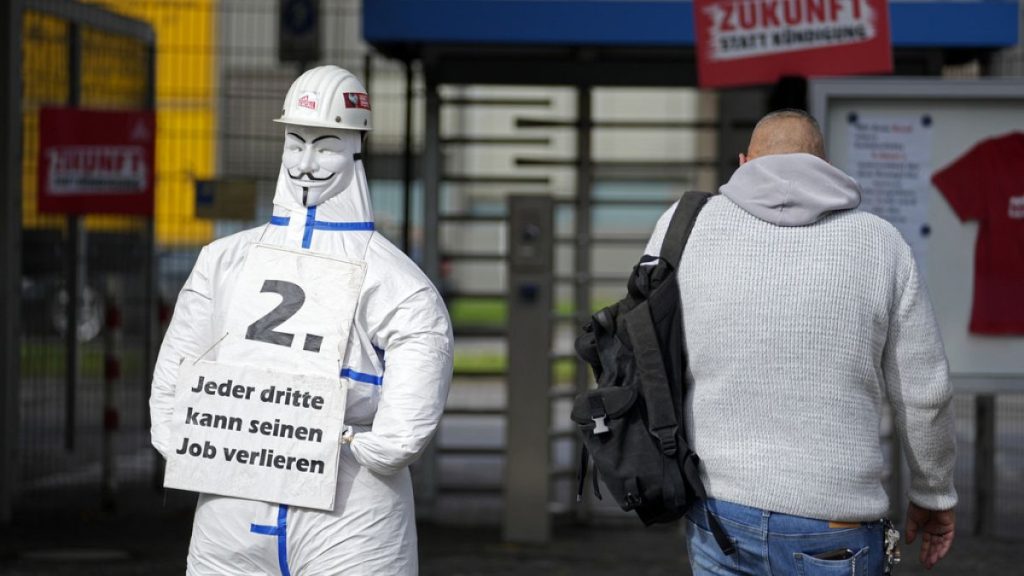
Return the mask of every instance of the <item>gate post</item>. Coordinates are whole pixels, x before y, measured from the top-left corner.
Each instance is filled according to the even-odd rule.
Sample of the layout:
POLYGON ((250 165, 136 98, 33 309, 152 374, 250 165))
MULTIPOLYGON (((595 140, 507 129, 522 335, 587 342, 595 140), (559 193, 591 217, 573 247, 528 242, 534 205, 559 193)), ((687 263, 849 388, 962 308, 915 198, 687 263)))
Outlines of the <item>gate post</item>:
POLYGON ((972 533, 976 536, 991 536, 994 532, 996 508, 996 488, 997 480, 995 463, 996 449, 996 396, 992 394, 978 394, 975 398, 975 454, 974 463, 975 515, 972 533))
POLYGON ((543 543, 550 539, 549 495, 550 489, 550 438, 551 338, 553 243, 553 203, 550 197, 532 196, 511 196, 509 200, 509 210, 508 359, 508 400, 507 407, 505 489, 503 528, 505 541, 543 543))
POLYGON ((0 268, 3 272, 0 287, 0 458, 3 464, 0 468, 0 525, 10 524, 18 474, 20 470, 17 447, 18 441, 20 386, 20 325, 22 198, 22 124, 21 101, 22 73, 22 4, 20 0, 11 0, 0 7, 0 37, 6 37, 6 48, 0 58, 0 76, 5 80, 0 95, 0 108, 6 116, 6 128, 0 136, 0 158, 4 163, 4 179, 0 189, 0 268))

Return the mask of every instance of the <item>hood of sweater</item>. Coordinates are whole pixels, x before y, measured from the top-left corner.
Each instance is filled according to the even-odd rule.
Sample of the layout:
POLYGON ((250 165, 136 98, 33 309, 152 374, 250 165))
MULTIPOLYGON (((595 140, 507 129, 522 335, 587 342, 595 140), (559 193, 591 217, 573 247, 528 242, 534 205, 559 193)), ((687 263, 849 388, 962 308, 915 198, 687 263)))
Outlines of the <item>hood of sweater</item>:
POLYGON ((720 187, 719 191, 747 212, 762 220, 778 226, 802 226, 812 224, 832 212, 856 208, 860 202, 861 194, 860 187, 854 179, 822 159, 807 153, 790 153, 764 156, 748 161, 737 169, 728 182, 720 187))

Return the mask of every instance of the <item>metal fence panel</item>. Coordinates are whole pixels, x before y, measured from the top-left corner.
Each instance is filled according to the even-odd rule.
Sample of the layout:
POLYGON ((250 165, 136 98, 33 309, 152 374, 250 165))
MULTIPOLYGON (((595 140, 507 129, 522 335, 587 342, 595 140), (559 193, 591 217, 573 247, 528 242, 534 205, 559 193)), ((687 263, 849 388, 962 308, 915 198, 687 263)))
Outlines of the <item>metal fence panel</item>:
MULTIPOLYGON (((81 253, 70 252, 68 217, 41 214, 36 210, 40 110, 47 106, 79 105, 91 109, 144 109, 149 107, 149 40, 103 30, 77 18, 85 13, 70 3, 26 3, 22 17, 22 200, 23 257, 21 360, 21 421, 19 433, 20 483, 23 493, 36 494, 47 490, 100 485, 104 445, 112 452, 107 463, 120 463, 121 479, 146 477, 147 435, 141 404, 148 393, 145 345, 147 288, 148 228, 143 217, 86 216, 81 253), (78 376, 70 381, 66 375, 71 366, 64 336, 68 330, 69 269, 85 271, 77 325, 78 376), (102 336, 116 317, 122 345, 115 350, 102 336)), ((46 498, 21 498, 21 504, 45 502, 46 498)))

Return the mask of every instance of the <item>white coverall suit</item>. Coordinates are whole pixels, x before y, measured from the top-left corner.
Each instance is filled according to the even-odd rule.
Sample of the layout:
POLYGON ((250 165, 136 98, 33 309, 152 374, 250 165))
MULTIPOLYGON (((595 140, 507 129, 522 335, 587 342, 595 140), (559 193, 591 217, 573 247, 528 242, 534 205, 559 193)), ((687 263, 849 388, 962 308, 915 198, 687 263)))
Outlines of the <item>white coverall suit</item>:
POLYGON ((452 334, 446 310, 432 284, 406 256, 373 229, 373 216, 362 162, 354 162, 354 173, 343 191, 316 206, 304 207, 286 188, 287 170, 282 166, 274 201, 274 216, 269 224, 220 239, 203 248, 193 271, 181 291, 157 361, 151 399, 153 445, 166 457, 173 448, 169 443, 176 377, 180 361, 205 355, 205 359, 216 359, 216 342, 224 333, 224 317, 248 248, 256 241, 366 261, 367 269, 340 377, 350 380, 345 423, 356 430, 351 445, 341 445, 334 512, 202 494, 195 515, 187 569, 189 575, 256 574, 294 576, 321 575, 415 575, 418 571, 414 502, 408 467, 426 447, 441 418, 452 372, 452 334))

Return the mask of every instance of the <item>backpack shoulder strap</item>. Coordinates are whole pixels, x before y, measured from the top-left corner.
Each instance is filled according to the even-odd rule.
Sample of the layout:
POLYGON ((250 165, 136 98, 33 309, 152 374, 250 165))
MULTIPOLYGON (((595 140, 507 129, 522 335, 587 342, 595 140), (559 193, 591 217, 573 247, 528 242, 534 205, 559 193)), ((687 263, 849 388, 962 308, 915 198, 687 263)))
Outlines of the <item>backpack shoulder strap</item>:
POLYGON ((683 196, 679 202, 670 222, 669 226, 661 246, 660 257, 678 268, 684 248, 696 220, 698 214, 712 194, 704 192, 688 191, 683 196))
MULTIPOLYGON (((639 372, 642 391, 647 400, 648 426, 651 433, 660 440, 663 452, 670 456, 676 453, 676 437, 678 426, 670 389, 676 383, 670 382, 663 358, 663 343, 659 339, 653 321, 649 301, 645 300, 626 314, 625 319, 637 367, 639 372)), ((700 192, 687 192, 679 202, 663 241, 660 256, 677 268, 682 252, 698 213, 711 195, 700 192)))
POLYGON ((667 456, 675 456, 678 448, 677 439, 678 425, 671 393, 671 384, 663 360, 663 347, 659 339, 653 323, 648 301, 644 300, 626 315, 625 319, 639 376, 640 388, 645 400, 647 412, 647 426, 650 433, 658 439, 663 453, 667 456))

